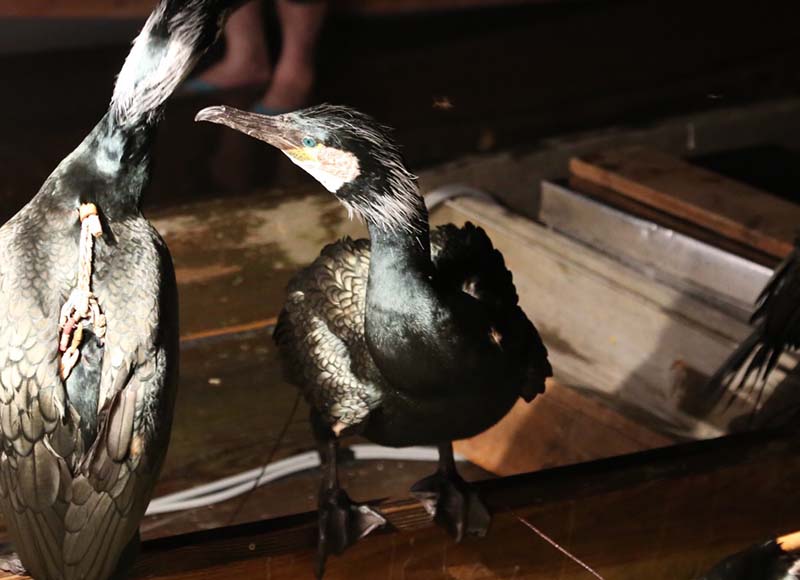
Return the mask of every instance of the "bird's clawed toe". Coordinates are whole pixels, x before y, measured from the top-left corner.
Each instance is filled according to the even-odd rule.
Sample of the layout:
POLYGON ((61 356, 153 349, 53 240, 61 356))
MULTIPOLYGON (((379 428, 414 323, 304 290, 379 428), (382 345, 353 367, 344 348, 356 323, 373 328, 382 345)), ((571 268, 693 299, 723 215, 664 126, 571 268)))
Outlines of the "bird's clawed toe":
POLYGON ((491 516, 488 509, 480 498, 477 492, 457 474, 447 474, 440 471, 417 482, 411 489, 411 493, 422 503, 425 508, 433 517, 435 522, 443 527, 459 542, 467 535, 482 537, 486 535, 491 521, 491 516))
POLYGON ((0 570, 19 576, 27 575, 27 571, 16 553, 11 553, 0 556, 0 570))

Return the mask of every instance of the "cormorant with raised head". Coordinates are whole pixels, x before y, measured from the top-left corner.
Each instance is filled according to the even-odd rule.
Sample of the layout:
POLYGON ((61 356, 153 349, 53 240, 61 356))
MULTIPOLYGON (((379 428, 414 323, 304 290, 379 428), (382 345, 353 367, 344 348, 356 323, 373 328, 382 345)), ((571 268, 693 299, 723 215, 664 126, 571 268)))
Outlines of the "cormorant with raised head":
POLYGON ((795 242, 795 248, 775 270, 771 278, 760 294, 751 318, 751 325, 755 327, 719 368, 709 381, 710 390, 718 397, 722 397, 728 391, 741 389, 752 377, 755 381, 755 388, 760 399, 770 373, 774 370, 782 354, 788 349, 797 349, 800 344, 800 237, 795 242))
POLYGON ((484 535, 491 517, 478 496, 456 473, 451 441, 476 435, 499 421, 522 395, 528 401, 541 392, 551 371, 546 350, 534 326, 519 307, 511 273, 483 230, 468 223, 462 229, 450 224, 430 231, 425 204, 387 129, 364 114, 345 107, 324 105, 270 118, 221 106, 205 109, 196 118, 223 124, 276 146, 326 187, 351 212, 364 218, 371 240, 345 239, 324 248, 319 258, 290 281, 288 298, 274 335, 292 381, 301 388, 312 408, 312 421, 326 471, 319 499, 319 541, 318 574, 322 574, 327 554, 340 552, 386 520, 367 506, 353 504, 338 482, 336 468, 338 436, 358 432, 376 443, 397 447, 424 444, 439 445, 440 461, 438 472, 418 483, 411 489, 440 523, 459 540, 466 534, 484 535))
MULTIPOLYGON (((218 34, 224 11, 236 3, 222 0, 160 0, 136 40, 119 75, 108 112, 83 142, 55 169, 32 200, 0 229, 0 505, 23 567, 38 580, 104 580, 121 568, 138 543, 138 525, 147 505, 167 449, 177 380, 178 349, 177 290, 171 258, 163 241, 140 211, 141 198, 150 176, 152 140, 166 100, 218 34)), ((20 562, 13 557, 2 560, 3 567, 19 572, 20 562)))

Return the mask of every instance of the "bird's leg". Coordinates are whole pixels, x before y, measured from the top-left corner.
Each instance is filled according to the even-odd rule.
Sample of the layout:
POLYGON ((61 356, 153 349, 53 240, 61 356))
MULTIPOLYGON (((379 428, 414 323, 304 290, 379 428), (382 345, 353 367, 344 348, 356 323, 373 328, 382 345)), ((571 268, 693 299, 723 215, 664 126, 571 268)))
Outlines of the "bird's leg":
POLYGON ((323 478, 318 501, 318 550, 316 566, 317 577, 322 578, 328 554, 340 554, 350 546, 374 530, 387 524, 385 518, 366 505, 354 503, 339 485, 337 463, 338 441, 328 426, 323 424, 321 418, 312 417, 312 423, 319 448, 323 478))
POLYGON ((482 537, 486 535, 491 519, 491 515, 475 490, 461 478, 456 468, 453 454, 452 443, 439 444, 439 466, 436 473, 419 481, 411 488, 411 492, 423 505, 438 524, 443 526, 457 541, 461 541, 465 534, 482 537))

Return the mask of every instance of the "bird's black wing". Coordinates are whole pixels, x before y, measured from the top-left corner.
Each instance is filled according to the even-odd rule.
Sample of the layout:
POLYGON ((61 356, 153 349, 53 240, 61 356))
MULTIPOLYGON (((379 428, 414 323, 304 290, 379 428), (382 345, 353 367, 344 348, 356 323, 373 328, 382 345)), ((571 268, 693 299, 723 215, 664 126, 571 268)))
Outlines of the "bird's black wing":
POLYGON ((0 505, 20 556, 36 579, 61 578, 63 567, 62 545, 65 532, 62 520, 70 499, 71 469, 81 448, 77 414, 68 405, 65 388, 58 374, 58 351, 59 293, 48 274, 59 275, 59 268, 74 267, 65 253, 53 255, 35 233, 45 226, 44 220, 24 210, 0 229, 0 505))
POLYGON ((325 248, 311 265, 295 275, 289 285, 288 296, 274 333, 274 338, 280 350, 288 379, 300 387, 309 403, 333 426, 342 429, 359 425, 381 403, 380 376, 366 347, 364 325, 366 290, 369 268, 370 251, 369 241, 346 238, 325 248))
POLYGON ((795 249, 778 267, 758 298, 751 320, 754 329, 733 352, 712 377, 709 382, 710 387, 717 397, 722 397, 726 392, 741 389, 751 377, 755 379, 755 384, 759 397, 766 385, 767 379, 785 350, 797 348, 800 344, 800 258, 796 241, 795 249))
POLYGON ((507 269, 502 254, 496 249, 483 229, 468 222, 460 228, 452 224, 441 226, 431 231, 431 246, 432 256, 438 279, 443 283, 471 295, 487 306, 510 354, 524 371, 521 381, 520 394, 529 402, 536 394, 544 392, 545 380, 553 374, 548 358, 547 351, 535 327, 518 305, 518 298, 511 272, 507 269))
POLYGON ((700 580, 787 580, 800 578, 800 572, 797 567, 798 555, 784 552, 776 541, 772 540, 765 543, 756 545, 727 558, 720 562, 705 576, 700 580))

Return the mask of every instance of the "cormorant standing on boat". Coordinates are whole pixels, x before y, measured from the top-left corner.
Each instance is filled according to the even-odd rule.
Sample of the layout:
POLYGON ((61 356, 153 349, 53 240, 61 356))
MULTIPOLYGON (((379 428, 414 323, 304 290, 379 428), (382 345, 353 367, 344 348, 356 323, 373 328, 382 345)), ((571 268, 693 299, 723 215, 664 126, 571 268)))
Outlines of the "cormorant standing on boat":
POLYGON ((544 390, 545 379, 552 374, 546 350, 536 330, 518 305, 511 273, 483 230, 473 225, 440 227, 430 232, 425 204, 386 129, 367 116, 348 108, 325 105, 269 118, 224 107, 202 110, 197 119, 223 124, 274 145, 324 185, 352 213, 360 214, 369 229, 370 240, 343 240, 326 247, 314 263, 294 277, 274 335, 292 381, 301 388, 312 408, 312 421, 326 471, 319 500, 319 576, 328 553, 338 553, 386 520, 366 506, 354 504, 339 486, 336 471, 338 436, 356 432, 379 444, 399 447, 423 444, 438 444, 440 455, 439 471, 411 488, 440 523, 459 540, 466 534, 484 535, 491 516, 475 492, 457 475, 451 441, 476 435, 499 421, 521 396, 529 401, 544 390))
POLYGON ((797 349, 800 344, 800 237, 795 242, 795 248, 776 269, 758 298, 751 320, 754 329, 741 343, 715 373, 709 381, 710 389, 720 397, 730 390, 736 390, 742 388, 751 376, 756 380, 755 387, 760 398, 770 373, 773 371, 784 351, 788 349, 797 349))
POLYGON ((36 196, 0 230, 0 505, 20 559, 6 558, 2 566, 17 572, 22 566, 38 580, 103 580, 122 569, 138 543, 138 528, 167 450, 177 381, 178 348, 177 291, 170 255, 160 236, 140 212, 140 199, 149 179, 152 140, 166 100, 218 34, 224 10, 236 3, 217 0, 161 0, 138 36, 119 75, 108 112, 88 136, 52 173, 36 196))

